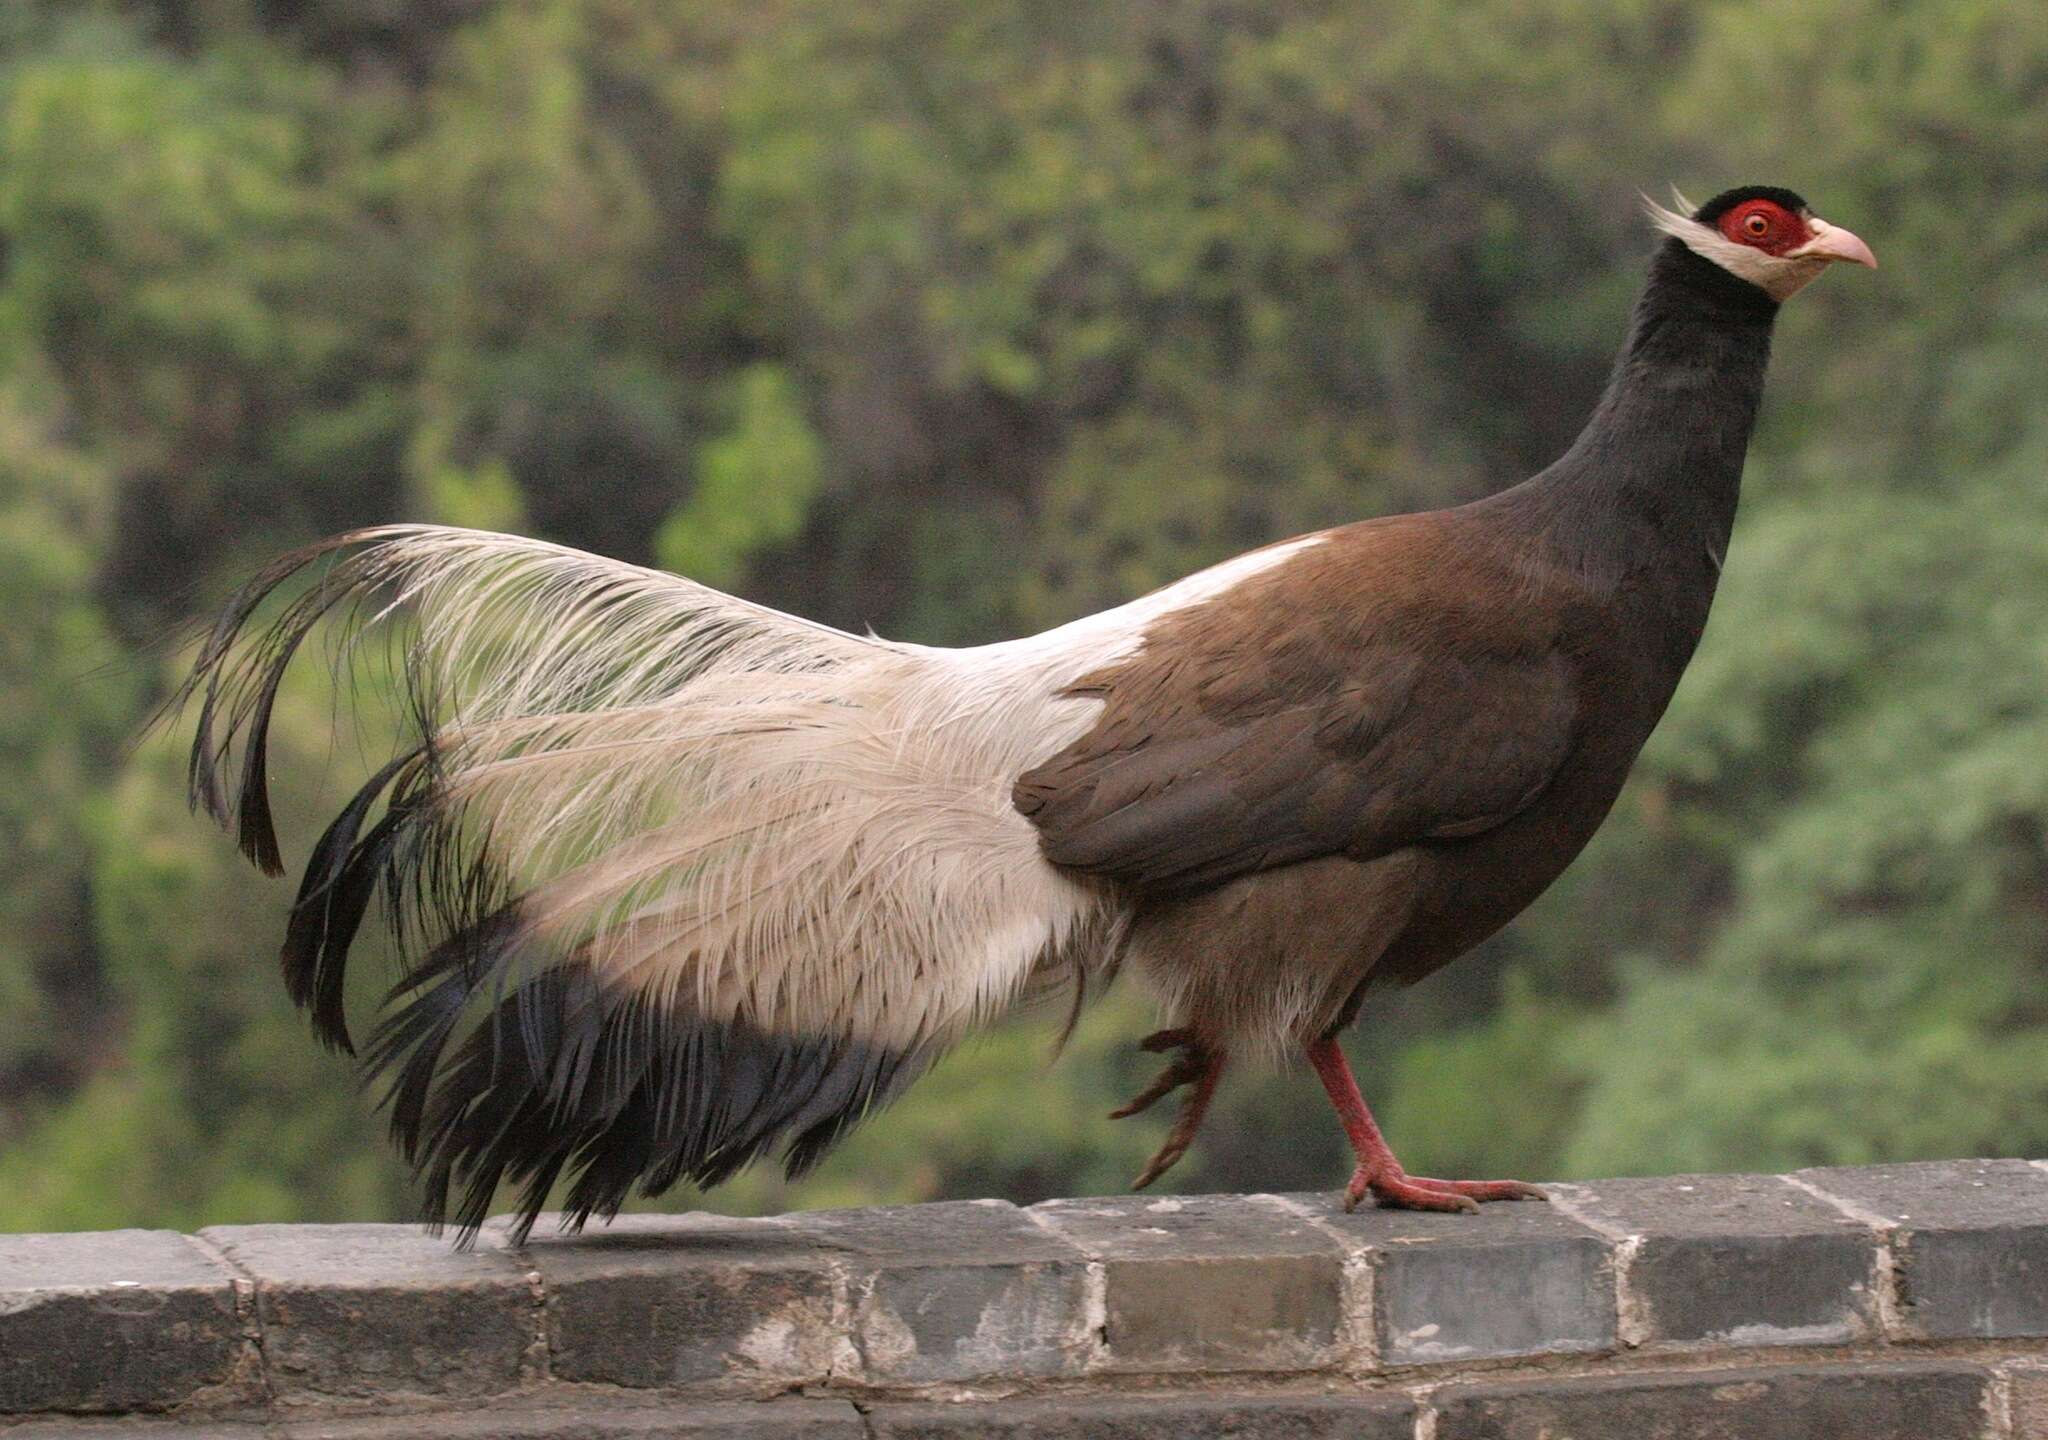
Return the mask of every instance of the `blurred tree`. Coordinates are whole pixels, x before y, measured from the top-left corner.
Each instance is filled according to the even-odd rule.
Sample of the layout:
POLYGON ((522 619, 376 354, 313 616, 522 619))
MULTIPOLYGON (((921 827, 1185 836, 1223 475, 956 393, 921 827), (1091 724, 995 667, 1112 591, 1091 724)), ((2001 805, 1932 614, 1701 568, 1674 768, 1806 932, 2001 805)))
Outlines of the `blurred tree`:
POLYGON ((338 174, 354 125, 327 78, 260 49, 228 47, 186 64, 111 36, 95 24, 96 45, 28 58, 0 82, 6 163, 0 170, 0 224, 7 238, 7 303, 20 344, 33 345, 62 385, 68 423, 112 473, 117 508, 101 589, 125 620, 182 612, 193 582, 232 552, 245 555, 286 535, 362 519, 393 505, 397 431, 378 399, 372 355, 391 291, 377 271, 391 249, 378 245, 338 174))
POLYGON ((21 1109, 37 1096, 67 1093, 117 1054, 118 1036, 107 1022, 109 1004, 86 928, 90 847, 86 817, 99 783, 118 755, 122 731, 136 713, 129 677, 100 671, 120 658, 90 593, 94 569, 104 551, 108 494, 104 471, 52 433, 62 408, 21 364, 12 383, 0 385, 0 611, 10 618, 0 629, 0 773, 8 778, 0 797, 0 1014, 0 1149, 15 1138, 21 1109))
MULTIPOLYGON (((224 848, 190 845, 182 749, 171 736, 157 735, 91 812, 95 846, 92 925, 106 986, 128 1022, 118 1046, 75 1094, 0 1156, 0 1228, 119 1228, 139 1221, 189 1228, 222 1219, 335 1220, 408 1212, 402 1168, 381 1141, 381 1126, 346 1061, 311 1045, 281 995, 275 967, 249 937, 280 935, 289 898, 280 887, 247 885, 239 858, 224 848)), ((293 778, 288 802, 301 848, 313 835, 311 797, 332 756, 338 713, 331 690, 317 683, 297 686, 281 712, 279 774, 293 778)))

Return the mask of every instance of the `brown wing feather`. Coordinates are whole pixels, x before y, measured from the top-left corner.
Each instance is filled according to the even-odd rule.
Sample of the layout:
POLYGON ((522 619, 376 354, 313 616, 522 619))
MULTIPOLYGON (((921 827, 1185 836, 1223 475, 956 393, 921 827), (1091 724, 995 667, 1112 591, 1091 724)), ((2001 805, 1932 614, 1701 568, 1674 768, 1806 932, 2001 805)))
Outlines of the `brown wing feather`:
POLYGON ((1076 690, 1106 702, 1092 731, 1019 778, 1013 801, 1037 826, 1049 860, 1148 890, 1186 893, 1236 876, 1334 853, 1366 859, 1418 842, 1471 836, 1499 824, 1534 800, 1570 751, 1578 709, 1559 607, 1516 602, 1536 583, 1484 528, 1441 515, 1378 521, 1330 532, 1323 543, 1213 600, 1158 620, 1137 655, 1085 678, 1076 690))

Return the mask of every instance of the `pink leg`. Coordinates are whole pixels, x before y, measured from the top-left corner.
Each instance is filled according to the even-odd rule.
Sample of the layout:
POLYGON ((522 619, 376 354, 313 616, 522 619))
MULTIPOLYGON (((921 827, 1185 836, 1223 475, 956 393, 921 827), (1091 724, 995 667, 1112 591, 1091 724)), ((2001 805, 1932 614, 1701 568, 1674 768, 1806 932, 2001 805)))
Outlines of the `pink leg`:
POLYGON ((1326 1037, 1305 1047, 1354 1149, 1358 1162, 1346 1191, 1346 1210, 1352 1210, 1369 1191, 1384 1206, 1436 1211, 1477 1211, 1477 1202, 1547 1198, 1539 1188, 1516 1181, 1446 1181, 1408 1175, 1389 1148, 1358 1089, 1347 1060, 1334 1037, 1326 1037))

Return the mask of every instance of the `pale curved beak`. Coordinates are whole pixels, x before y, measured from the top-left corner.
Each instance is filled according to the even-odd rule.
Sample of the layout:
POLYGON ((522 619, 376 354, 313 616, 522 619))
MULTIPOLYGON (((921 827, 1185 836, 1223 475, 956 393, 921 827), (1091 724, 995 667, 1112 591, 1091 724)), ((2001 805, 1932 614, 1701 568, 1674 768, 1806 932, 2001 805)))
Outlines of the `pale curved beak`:
POLYGON ((1866 243, 1852 232, 1811 216, 1808 222, 1815 237, 1799 248, 1785 253, 1788 259, 1807 258, 1855 263, 1874 269, 1878 268, 1875 256, 1866 243))

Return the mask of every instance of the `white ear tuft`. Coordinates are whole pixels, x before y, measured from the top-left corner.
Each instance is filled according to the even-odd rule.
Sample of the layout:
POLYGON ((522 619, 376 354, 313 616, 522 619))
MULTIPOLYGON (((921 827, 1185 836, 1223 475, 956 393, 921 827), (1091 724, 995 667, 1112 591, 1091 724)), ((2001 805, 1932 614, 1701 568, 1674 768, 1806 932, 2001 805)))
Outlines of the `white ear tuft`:
POLYGON ((1650 224, 1659 231, 1691 244, 1698 239, 1705 228, 1690 217, 1697 208, 1673 185, 1671 194, 1676 209, 1667 209, 1645 195, 1641 195, 1650 224))

